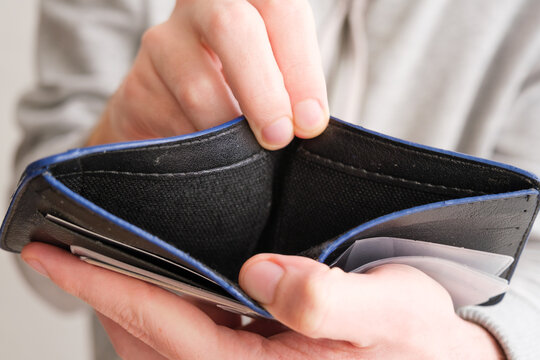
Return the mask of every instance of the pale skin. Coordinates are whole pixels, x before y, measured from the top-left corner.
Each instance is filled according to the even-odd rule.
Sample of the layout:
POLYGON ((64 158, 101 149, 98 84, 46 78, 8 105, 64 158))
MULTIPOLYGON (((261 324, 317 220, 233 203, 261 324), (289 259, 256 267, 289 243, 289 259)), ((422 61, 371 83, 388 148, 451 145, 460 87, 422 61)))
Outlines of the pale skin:
MULTIPOLYGON (((242 328, 239 316, 184 299, 158 287, 84 263, 66 252, 45 244, 33 243, 23 249, 22 258, 32 267, 49 278, 64 290, 84 300, 94 308, 120 356, 126 359, 387 359, 399 358, 426 359, 497 359, 505 357, 495 339, 482 327, 463 320, 455 314, 449 295, 441 286, 422 272, 408 266, 390 265, 377 268, 366 274, 348 274, 306 258, 268 254, 257 254, 243 265, 239 278, 240 286, 282 323, 258 320, 242 328)), ((215 1, 185 0, 178 2, 169 21, 147 31, 133 66, 118 90, 112 97, 100 121, 88 141, 88 145, 182 134, 204 129, 245 114, 256 137, 263 147, 272 150, 286 146, 294 136, 309 138, 319 135, 328 124, 327 97, 312 15, 307 0, 227 0, 215 1)))

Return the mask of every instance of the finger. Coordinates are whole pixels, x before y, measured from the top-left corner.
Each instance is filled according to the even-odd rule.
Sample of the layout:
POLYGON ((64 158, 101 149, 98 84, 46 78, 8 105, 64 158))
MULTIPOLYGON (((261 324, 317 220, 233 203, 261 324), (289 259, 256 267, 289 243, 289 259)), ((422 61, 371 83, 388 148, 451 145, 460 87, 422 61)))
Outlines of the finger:
POLYGON ((257 9, 264 20, 273 51, 284 80, 292 104, 295 135, 304 138, 310 138, 318 135, 326 128, 329 118, 328 104, 325 81, 317 39, 316 29, 312 13, 308 1, 304 0, 285 0, 281 1, 249 0, 257 9))
POLYGON ((272 254, 261 254, 255 256, 246 262, 240 272, 239 279, 241 287, 281 322, 300 333, 313 338, 324 338, 349 341, 359 346, 364 347, 373 344, 398 330, 407 332, 414 325, 407 321, 400 322, 395 319, 411 319, 407 315, 420 304, 428 304, 422 311, 427 311, 430 303, 437 306, 434 312, 438 311, 442 302, 447 301, 442 292, 435 292, 432 299, 429 292, 421 291, 433 285, 434 281, 416 269, 398 265, 394 265, 373 271, 369 274, 359 274, 345 273, 337 268, 332 268, 305 257, 287 256, 272 254), (385 324, 391 324, 400 329, 390 329, 385 324))
POLYGON ((209 53, 202 45, 193 32, 186 27, 186 20, 178 21, 174 17, 170 20, 150 29, 145 33, 142 39, 142 49, 147 52, 161 80, 179 104, 184 113, 197 130, 201 130, 215 126, 239 116, 241 112, 239 107, 218 66, 209 53))
POLYGON ((196 3, 201 6, 192 7, 194 26, 204 41, 218 56, 223 66, 223 72, 228 83, 243 112, 246 116, 254 133, 261 145, 269 149, 276 149, 281 148, 288 144, 293 138, 292 112, 288 93, 285 87, 284 81, 273 53, 263 20, 255 8, 245 1, 209 1, 196 3))
POLYGON ((88 141, 88 145, 96 145, 100 143, 146 139, 179 135, 193 132, 197 130, 188 120, 176 100, 160 80, 159 75, 155 71, 147 54, 141 51, 136 57, 134 66, 121 85, 119 89, 113 96, 102 117, 100 123, 88 141))
POLYGON ((264 350, 264 339, 255 334, 234 331, 217 325, 199 309, 176 295, 153 285, 85 263, 69 253, 49 245, 38 243, 31 243, 23 249, 21 256, 30 266, 48 277, 65 291, 82 299, 99 312, 118 324, 134 337, 139 339, 167 358, 232 359, 244 356, 246 358, 264 350))
POLYGON ((166 360, 166 358, 161 355, 145 343, 131 335, 119 325, 102 314, 98 312, 96 312, 98 318, 109 336, 110 339, 116 352, 122 359, 137 360, 166 360))

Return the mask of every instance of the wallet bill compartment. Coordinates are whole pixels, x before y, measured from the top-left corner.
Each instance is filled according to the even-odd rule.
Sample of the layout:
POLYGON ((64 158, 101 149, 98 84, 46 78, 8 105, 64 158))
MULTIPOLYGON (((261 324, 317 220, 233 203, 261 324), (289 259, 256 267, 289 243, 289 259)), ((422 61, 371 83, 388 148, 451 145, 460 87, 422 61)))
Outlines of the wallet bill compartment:
POLYGON ((111 171, 91 171, 83 170, 55 177, 73 191, 111 213, 127 221, 181 249, 234 280, 240 269, 241 264, 253 254, 268 219, 272 202, 272 183, 273 163, 270 153, 259 152, 234 164, 207 170, 191 172, 157 173, 142 173, 111 171))
MULTIPOLYGON (((430 241, 443 238, 445 231, 453 231, 456 236, 455 224, 462 225, 462 219, 470 219, 470 229, 484 235, 482 244, 492 244, 493 234, 508 235, 515 240, 513 244, 507 244, 507 236, 499 236, 499 241, 495 247, 516 255, 516 262, 524 245, 535 215, 538 210, 538 190, 532 189, 517 192, 460 199, 419 206, 383 216, 368 222, 342 235, 335 240, 320 244, 315 254, 302 254, 313 257, 319 254, 319 261, 330 263, 333 256, 338 256, 354 241, 362 238, 381 236, 403 236, 426 239, 430 241), (487 225, 496 231, 484 233, 482 227, 487 225), (513 218, 502 225, 497 225, 506 217, 513 218), (486 211, 490 216, 478 216, 486 211), (484 220, 481 224, 474 220, 484 220), (507 232, 502 234, 497 229, 507 232)), ((128 243, 182 264, 209 277, 228 293, 231 298, 264 317, 270 317, 268 313, 247 296, 243 292, 234 281, 231 281, 190 256, 173 247, 168 247, 165 242, 139 229, 104 211, 96 211, 89 202, 79 197, 62 184, 49 176, 35 178, 23 195, 27 197, 25 203, 34 203, 40 210, 30 207, 26 207, 27 213, 18 212, 16 216, 25 218, 29 215, 34 226, 20 228, 21 222, 17 220, 16 226, 9 229, 12 234, 17 233, 34 241, 46 242, 65 248, 74 245, 82 246, 105 254, 148 270, 178 279, 178 274, 171 276, 162 270, 147 266, 138 259, 134 264, 130 258, 109 249, 103 250, 104 244, 90 245, 72 234, 67 237, 65 231, 52 230, 43 213, 51 213, 85 227, 102 233, 121 242, 128 243), (46 181, 53 186, 45 186, 46 181)), ((467 236, 468 232, 464 231, 458 238, 468 246, 472 243, 467 236)), ((194 284, 204 290, 205 284, 195 280, 194 284)), ((455 236, 445 238, 456 240, 455 236)), ((459 246, 459 242, 450 243, 459 246)), ((508 273, 503 276, 509 278, 508 273)))
MULTIPOLYGON (((42 167, 31 166, 13 199, 2 229, 2 248, 19 252, 28 241, 40 241, 38 230, 43 223, 43 214, 48 212, 103 235, 184 264, 214 280, 234 298, 261 314, 267 314, 240 290, 236 282, 239 268, 246 259, 257 252, 270 251, 287 254, 302 254, 327 262, 346 248, 348 243, 365 235, 408 234, 412 239, 430 235, 429 241, 437 242, 437 229, 445 229, 445 219, 416 226, 396 227, 394 222, 416 213, 418 225, 428 210, 443 214, 445 208, 460 209, 470 208, 472 203, 485 203, 468 218, 489 218, 507 198, 518 199, 519 206, 507 209, 506 215, 516 218, 519 225, 509 225, 508 240, 495 241, 488 251, 503 252, 518 258, 538 209, 538 181, 534 176, 517 169, 462 155, 428 148, 394 139, 333 120, 323 135, 311 140, 296 140, 283 151, 269 152, 260 148, 245 121, 236 121, 211 131, 171 140, 156 141, 101 147, 97 150, 81 150, 82 154, 57 157, 58 161, 42 162, 42 167), (376 228, 383 232, 367 231, 376 228)), ((490 229, 486 222, 470 223, 477 233, 490 229)), ((475 245, 471 237, 464 236, 454 244, 475 245)), ((459 231, 461 219, 448 221, 459 231)), ((494 239, 488 236, 479 243, 489 243, 494 239)))

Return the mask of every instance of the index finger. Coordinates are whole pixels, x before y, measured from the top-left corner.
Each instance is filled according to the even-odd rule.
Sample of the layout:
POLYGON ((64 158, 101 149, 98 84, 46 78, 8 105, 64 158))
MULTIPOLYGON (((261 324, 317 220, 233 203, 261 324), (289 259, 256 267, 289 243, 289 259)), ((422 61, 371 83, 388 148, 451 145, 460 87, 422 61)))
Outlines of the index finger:
POLYGON ((326 87, 314 20, 309 3, 305 0, 285 0, 281 1, 249 0, 257 9, 264 20, 274 55, 284 79, 285 85, 289 95, 293 112, 295 135, 304 138, 310 138, 318 135, 327 127, 329 115, 326 87))
MULTIPOLYGON (((297 106, 303 97, 315 98, 317 102, 326 104, 323 75, 317 77, 317 86, 309 85, 311 80, 298 81, 304 74, 306 78, 312 78, 313 70, 302 73, 302 69, 314 69, 318 66, 310 64, 310 56, 305 48, 293 49, 307 36, 315 38, 314 28, 310 22, 310 11, 300 11, 296 14, 304 14, 295 20, 295 26, 299 33, 292 42, 288 42, 285 35, 293 29, 278 29, 279 22, 271 20, 282 15, 277 11, 266 12, 243 1, 231 1, 229 2, 208 2, 209 7, 197 8, 199 12, 193 18, 200 21, 194 25, 204 40, 219 58, 222 64, 225 77, 257 137, 263 146, 272 149, 283 147, 292 139, 294 129, 292 125, 293 109, 291 103, 292 98, 297 106)), ((323 125, 312 134, 305 131, 303 126, 297 134, 305 137, 318 134, 324 128, 327 121, 320 110, 323 125)), ((306 107, 299 106, 297 113, 306 113, 306 107)), ((307 43, 316 44, 316 39, 313 39, 307 43)), ((320 56, 316 50, 315 57, 320 56)))
POLYGON ((31 243, 24 248, 21 254, 23 260, 48 277, 65 291, 82 299, 105 316, 121 326, 131 334, 168 358, 229 359, 245 356, 257 351, 252 344, 263 343, 250 337, 258 337, 258 335, 235 331, 215 324, 207 315, 195 306, 176 295, 148 283, 85 263, 74 256, 58 248, 40 243, 31 243))

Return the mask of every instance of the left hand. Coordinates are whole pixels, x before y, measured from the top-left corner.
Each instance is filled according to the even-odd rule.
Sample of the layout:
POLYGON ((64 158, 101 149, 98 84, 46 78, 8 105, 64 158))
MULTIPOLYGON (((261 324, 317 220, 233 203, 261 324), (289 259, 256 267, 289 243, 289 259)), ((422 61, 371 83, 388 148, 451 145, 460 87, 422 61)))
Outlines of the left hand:
POLYGON ((89 303, 97 312, 119 355, 126 359, 347 359, 367 358, 388 359, 398 358, 431 359, 494 359, 503 357, 501 349, 488 332, 475 324, 460 319, 455 313, 448 293, 436 282, 420 271, 408 266, 388 265, 376 268, 367 274, 350 274, 303 257, 262 254, 256 255, 245 263, 240 274, 240 283, 247 293, 262 304, 278 320, 290 329, 283 329, 277 322, 258 320, 243 328, 237 315, 223 313, 204 306, 200 307, 159 287, 116 273, 84 263, 74 256, 60 249, 40 243, 31 243, 23 249, 22 258, 35 269, 48 277, 63 289, 89 303))

